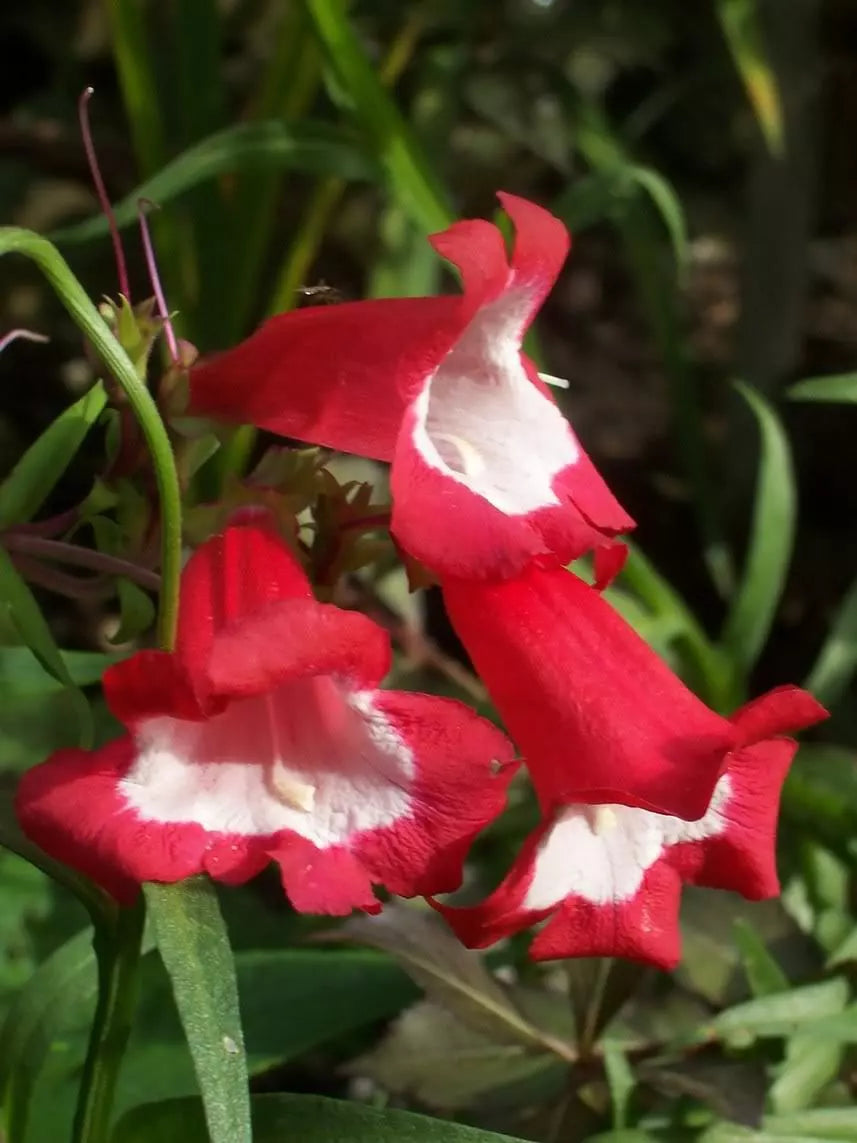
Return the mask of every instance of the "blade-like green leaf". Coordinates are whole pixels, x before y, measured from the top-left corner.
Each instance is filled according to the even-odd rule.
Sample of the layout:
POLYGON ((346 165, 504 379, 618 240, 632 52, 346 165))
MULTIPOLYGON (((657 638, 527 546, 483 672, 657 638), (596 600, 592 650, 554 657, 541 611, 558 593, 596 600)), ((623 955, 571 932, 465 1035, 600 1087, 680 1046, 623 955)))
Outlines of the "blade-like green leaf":
POLYGON ((735 938, 752 993, 754 997, 767 996, 786 991, 790 988, 788 979, 756 930, 746 920, 739 918, 735 923, 735 938))
POLYGON ((843 599, 831 624, 824 642, 803 685, 826 706, 832 706, 843 696, 857 667, 857 579, 855 579, 843 599))
POLYGON ((774 1133, 780 1132, 787 1135, 802 1135, 832 1140, 848 1140, 852 1143, 857 1137, 857 1107, 822 1108, 793 1112, 786 1115, 772 1115, 765 1118, 764 1126, 766 1131, 774 1133))
POLYGON ((96 925, 110 922, 115 911, 115 906, 100 889, 82 875, 51 858, 25 836, 18 823, 13 804, 14 787, 5 778, 0 783, 0 845, 26 860, 71 892, 81 901, 96 925))
POLYGON ((785 146, 783 109, 778 81, 766 49, 758 0, 716 0, 716 9, 728 46, 769 149, 776 156, 782 155, 785 146))
POLYGON ((776 1112, 784 1114, 796 1112, 812 1105, 818 1096, 838 1075, 846 1046, 835 1040, 819 1040, 810 1029, 804 1034, 793 1036, 787 1045, 786 1056, 768 1093, 768 1103, 776 1112))
MULTIPOLYGON (((710 1026, 712 1032, 719 1037, 730 1038, 737 1036, 749 1038, 790 1036, 812 1024, 814 1032, 830 1019, 843 1015, 849 992, 847 982, 841 978, 836 978, 809 985, 786 992, 757 998, 727 1009, 714 1018, 710 1026)), ((854 1032, 857 1037, 857 1021, 854 1021, 854 1032)))
POLYGON ((760 456, 749 542, 743 576, 723 628, 723 642, 745 674, 751 670, 764 647, 780 600, 792 552, 796 518, 796 498, 794 472, 789 444, 777 415, 763 397, 739 382, 736 386, 757 418, 761 436, 760 456))
POLYGON ((857 373, 838 375, 808 379, 791 386, 787 391, 787 396, 793 400, 841 403, 857 403, 857 373))
POLYGON ((214 888, 207 879, 199 877, 172 885, 147 884, 144 888, 160 954, 172 982, 175 999, 193 1059, 203 1099, 206 1120, 212 1143, 251 1143, 250 1111, 247 1066, 240 1016, 234 961, 214 888))
POLYGON ((36 514, 63 474, 105 406, 106 396, 102 383, 97 383, 81 398, 61 414, 26 451, 7 478, 0 485, 0 529, 31 520, 36 514))
POLYGON ((350 97, 357 117, 374 142, 376 151, 387 171, 393 192, 399 203, 424 231, 443 229, 453 220, 453 214, 444 192, 437 182, 408 125, 371 64, 359 39, 349 24, 344 5, 326 0, 302 0, 331 68, 350 97))
MULTIPOLYGON (((121 228, 137 222, 139 199, 145 198, 162 205, 201 183, 225 173, 256 168, 267 169, 295 169, 320 174, 337 174, 346 179, 374 181, 379 178, 379 169, 342 130, 310 121, 292 125, 274 120, 236 125, 219 132, 188 149, 139 186, 115 207, 116 224, 121 228)), ((58 243, 81 243, 105 236, 108 232, 106 219, 100 215, 79 224, 57 231, 52 237, 58 243)))
POLYGON ((518 1008, 509 992, 492 975, 479 955, 463 947, 436 914, 403 905, 390 904, 378 917, 354 916, 327 939, 346 939, 370 945, 390 953, 430 996, 454 1013, 462 1023, 501 1042, 547 1048, 569 1062, 575 1058, 572 1047, 535 1026, 518 1008))
MULTIPOLYGON (((520 1139, 398 1110, 381 1110, 350 1102, 314 1096, 278 1094, 253 1097, 253 1136, 255 1143, 402 1143, 522 1143, 520 1139)), ((122 1117, 113 1132, 111 1143, 183 1143, 208 1143, 200 1102, 193 1100, 176 1100, 137 1108, 122 1117)))
POLYGON ((0 609, 4 609, 23 641, 47 672, 69 690, 74 702, 80 725, 80 745, 86 746, 92 743, 93 725, 89 705, 83 693, 75 686, 47 623, 32 592, 15 568, 6 552, 0 546, 0 609))
POLYGON ((41 964, 12 1004, 0 1029, 0 1104, 7 1109, 6 1127, 11 1143, 25 1138, 30 1102, 36 1080, 50 1050, 57 1031, 66 1021, 69 1008, 92 1010, 97 992, 97 971, 92 945, 92 932, 87 928, 70 939, 41 964))
POLYGON ((801 745, 790 772, 783 792, 782 809, 784 819, 792 826, 799 826, 808 836, 818 838, 837 852, 847 854, 849 846, 857 833, 857 753, 854 749, 827 743, 809 743, 801 745))
POLYGON ((633 165, 629 169, 628 174, 648 195, 661 216, 669 234, 678 271, 681 276, 689 264, 689 244, 686 220, 682 206, 671 184, 663 175, 651 168, 633 165))

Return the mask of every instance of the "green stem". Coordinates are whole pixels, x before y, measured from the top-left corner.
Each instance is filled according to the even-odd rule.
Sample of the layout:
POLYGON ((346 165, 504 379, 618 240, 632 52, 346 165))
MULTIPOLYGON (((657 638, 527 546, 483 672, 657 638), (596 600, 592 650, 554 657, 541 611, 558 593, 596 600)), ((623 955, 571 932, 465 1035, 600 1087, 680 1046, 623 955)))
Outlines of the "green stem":
POLYGON ((131 1029, 137 991, 137 971, 140 958, 145 916, 144 898, 141 893, 132 908, 119 908, 115 926, 108 929, 96 929, 94 940, 99 972, 99 996, 83 1072, 71 1143, 108 1143, 114 1096, 118 1077, 131 1029))
POLYGON ((39 267, 76 323, 92 344, 109 373, 120 385, 140 426, 150 452, 159 494, 161 517, 161 563, 162 587, 159 599, 158 636, 160 646, 167 651, 172 649, 175 637, 181 564, 181 494, 175 460, 167 433, 154 400, 145 385, 139 378, 131 361, 106 324, 63 258, 51 243, 33 232, 20 228, 0 227, 0 255, 15 252, 31 258, 39 267))
POLYGON ((681 625, 676 639, 682 644, 698 676, 704 699, 720 712, 725 712, 740 704, 736 674, 728 658, 709 638, 681 597, 661 575, 640 549, 629 545, 629 555, 622 573, 622 579, 656 615, 674 615, 681 625))

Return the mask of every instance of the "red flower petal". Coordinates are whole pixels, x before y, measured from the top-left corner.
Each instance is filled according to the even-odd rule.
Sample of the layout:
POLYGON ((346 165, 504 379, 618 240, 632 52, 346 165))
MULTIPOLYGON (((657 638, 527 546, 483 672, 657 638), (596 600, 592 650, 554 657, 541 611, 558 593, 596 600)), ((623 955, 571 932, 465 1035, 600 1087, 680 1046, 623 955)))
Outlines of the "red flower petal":
POLYGON ((270 319, 251 337, 228 352, 204 361, 190 372, 190 412, 236 422, 247 422, 285 436, 381 460, 391 460, 406 403, 456 340, 469 317, 462 296, 444 297, 382 299, 303 309, 270 319))
POLYGON ((205 669, 216 636, 240 621, 253 616, 272 602, 294 599, 312 599, 312 592, 308 579, 296 559, 270 525, 266 514, 260 513, 255 518, 246 516, 241 523, 231 525, 220 535, 215 535, 193 553, 182 574, 176 654, 181 665, 195 685, 201 685, 205 677, 205 669))
POLYGON ((391 474, 393 505, 392 529, 400 545, 438 574, 474 579, 513 576, 535 557, 549 554, 564 564, 634 526, 632 520, 612 496, 551 397, 536 381, 535 371, 520 355, 516 296, 507 295, 481 310, 405 415, 391 474))
POLYGON ((401 896, 429 895, 454 891, 461 883, 463 862, 476 835, 500 814, 505 805, 507 788, 516 770, 513 745, 497 728, 458 701, 419 694, 378 691, 373 707, 411 749, 417 763, 411 792, 412 812, 391 829, 363 834, 356 849, 375 880, 401 896))
POLYGON ((450 617, 508 728, 523 754, 544 807, 580 802, 617 802, 692 819, 703 815, 729 750, 737 743, 731 723, 707 709, 598 593, 566 570, 530 568, 514 581, 485 584, 460 580, 443 581, 444 597, 450 617))
POLYGON ((504 210, 512 220, 515 227, 515 240, 512 259, 515 286, 529 290, 532 305, 531 314, 535 312, 549 292, 561 269, 570 249, 570 237, 564 224, 549 212, 528 200, 505 192, 499 192, 498 197, 504 210))
POLYGON ((175 655, 160 651, 142 650, 107 669, 102 680, 106 701, 114 716, 130 729, 143 720, 161 716, 191 720, 205 718, 208 711, 203 711, 198 698, 175 655))
POLYGON ((310 599, 295 599, 268 605, 217 635, 213 642, 206 669, 206 679, 212 695, 235 697, 259 694, 291 680, 326 674, 335 675, 356 687, 376 687, 390 670, 391 656, 389 639, 385 631, 364 615, 310 599))
POLYGON ((682 952, 678 919, 682 880, 666 862, 659 862, 648 870, 638 894, 628 900, 606 905, 599 905, 575 898, 567 900, 537 935, 530 946, 529 954, 533 960, 559 959, 574 956, 615 956, 651 964, 668 971, 677 966, 682 952))
POLYGON ((671 861, 687 881, 714 888, 731 890, 755 901, 779 895, 779 885, 776 866, 776 833, 781 790, 796 749, 796 743, 788 739, 773 739, 736 751, 730 757, 727 774, 729 791, 723 812, 726 828, 701 844, 687 843, 678 845, 671 851, 671 861))
POLYGON ((373 882, 405 895, 449 890, 459 883, 463 859, 472 837, 501 810, 511 772, 512 746, 497 729, 456 702, 424 696, 345 691, 332 680, 311 678, 287 684, 269 696, 237 701, 209 720, 192 722, 160 717, 139 726, 135 738, 125 737, 94 753, 64 750, 24 775, 15 805, 24 830, 48 852, 93 878, 125 904, 141 881, 173 882, 203 872, 233 885, 253 876, 272 859, 280 864, 284 886, 297 909, 340 914, 358 908, 376 911, 373 882))

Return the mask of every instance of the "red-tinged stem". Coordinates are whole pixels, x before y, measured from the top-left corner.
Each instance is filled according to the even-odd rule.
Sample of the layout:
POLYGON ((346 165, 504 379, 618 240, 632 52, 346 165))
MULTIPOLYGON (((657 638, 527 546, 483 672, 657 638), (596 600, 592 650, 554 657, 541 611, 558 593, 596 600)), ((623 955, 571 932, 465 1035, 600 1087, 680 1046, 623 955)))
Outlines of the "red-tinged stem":
POLYGON ((174 365, 180 365, 179 349, 167 306, 157 267, 153 245, 146 215, 146 209, 158 208, 156 204, 142 198, 138 202, 141 237, 148 271, 159 313, 164 323, 164 331, 171 359, 174 365))
POLYGON ((126 261, 119 231, 114 214, 99 167, 90 126, 88 104, 94 92, 93 87, 86 87, 78 100, 78 112, 82 138, 90 171, 101 208, 108 222, 116 265, 120 292, 130 303, 131 297, 126 261))
POLYGON ((46 538, 54 538, 62 533, 67 531, 77 523, 80 517, 80 507, 75 507, 41 521, 28 521, 14 525, 4 532, 4 536, 15 535, 23 535, 38 536, 46 538))
POLYGON ((15 328, 4 335, 0 341, 0 354, 13 342, 17 340, 25 340, 38 343, 46 343, 50 340, 47 336, 24 328, 15 328))
POLYGON ((6 533, 2 538, 2 545, 8 551, 42 559, 48 559, 93 570, 107 575, 121 576, 134 581, 147 590, 159 591, 162 577, 155 572, 124 559, 66 542, 18 533, 6 533))
POLYGON ((93 602, 107 598, 115 592, 115 586, 108 578, 100 576, 81 577, 68 574, 48 565, 33 557, 10 553, 10 557, 15 568, 27 582, 35 584, 61 596, 79 601, 93 602))

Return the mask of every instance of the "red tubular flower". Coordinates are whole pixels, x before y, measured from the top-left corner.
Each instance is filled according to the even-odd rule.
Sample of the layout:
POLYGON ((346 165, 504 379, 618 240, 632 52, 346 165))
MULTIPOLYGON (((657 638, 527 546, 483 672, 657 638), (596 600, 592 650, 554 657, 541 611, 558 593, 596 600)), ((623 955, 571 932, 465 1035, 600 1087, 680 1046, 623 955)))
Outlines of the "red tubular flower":
POLYGON ((583 956, 619 956, 672 969, 680 960, 679 905, 683 882, 735 891, 753 900, 771 897, 780 892, 774 859, 779 794, 797 744, 789 739, 774 739, 732 753, 703 817, 694 822, 620 805, 569 805, 557 811, 529 837, 508 876, 487 900, 472 908, 455 908, 432 902, 467 947, 483 947, 548 918, 532 943, 529 955, 538 960, 583 956))
POLYGON ((545 813, 576 803, 616 803, 692 820, 703 817, 731 752, 816 722, 824 713, 812 697, 796 688, 780 688, 750 704, 731 719, 720 717, 694 696, 596 590, 562 568, 544 569, 533 566, 511 581, 488 583, 447 579, 442 586, 448 614, 524 758, 545 813))
POLYGON ((251 423, 274 432, 361 455, 392 461, 393 531, 403 548, 438 573, 477 578, 514 575, 534 557, 550 554, 565 563, 633 526, 594 468, 532 365, 521 353, 522 338, 556 278, 569 248, 568 232, 555 217, 524 199, 501 193, 501 202, 517 228, 511 263, 499 228, 483 220, 462 221, 430 239, 436 250, 460 270, 464 293, 456 297, 374 300, 299 311, 274 317, 243 344, 192 369, 190 379, 192 412, 251 423))
POLYGON ((23 776, 15 803, 23 829, 48 853, 94 878, 124 903, 133 899, 140 881, 172 882, 203 872, 227 883, 243 883, 272 860, 279 864, 286 893, 297 910, 341 914, 355 907, 378 912, 373 883, 405 896, 452 890, 460 882, 462 864, 473 836, 502 810, 511 773, 512 747, 500 732, 461 703, 429 696, 377 690, 391 663, 387 635, 365 616, 318 603, 294 557, 265 524, 247 517, 199 548, 183 574, 179 632, 175 655, 146 650, 109 669, 103 681, 108 704, 130 733, 97 751, 62 750, 23 776))

